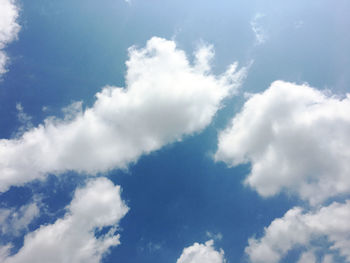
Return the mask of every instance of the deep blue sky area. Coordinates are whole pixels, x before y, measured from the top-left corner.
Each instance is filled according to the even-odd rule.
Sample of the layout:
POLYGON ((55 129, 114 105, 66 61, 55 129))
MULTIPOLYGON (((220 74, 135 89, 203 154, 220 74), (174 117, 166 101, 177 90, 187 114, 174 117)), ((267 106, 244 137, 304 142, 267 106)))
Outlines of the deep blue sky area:
MULTIPOLYGON (((253 189, 243 183, 252 168, 249 163, 230 168, 224 163, 214 161, 213 156, 217 149, 218 133, 243 106, 245 93, 263 92, 274 80, 284 80, 300 84, 306 83, 319 89, 330 89, 334 94, 342 96, 349 91, 350 45, 350 2, 345 0, 249 1, 209 1, 131 0, 127 2, 123 0, 30 0, 17 0, 21 12, 17 22, 22 26, 17 39, 6 46, 6 52, 10 59, 7 73, 0 77, 0 139, 12 139, 22 124, 17 117, 16 104, 20 103, 25 113, 29 116, 34 127, 40 124, 49 116, 64 117, 61 109, 76 101, 83 101, 83 108, 91 107, 95 100, 95 94, 107 85, 125 87, 126 62, 128 58, 128 48, 132 46, 142 48, 153 35, 175 41, 179 50, 183 48, 192 64, 194 51, 203 43, 212 44, 216 53, 212 63, 212 71, 216 74, 223 73, 228 65, 237 60, 240 67, 249 65, 246 76, 236 96, 225 99, 223 108, 218 111, 210 125, 204 129, 142 157, 126 169, 116 169, 97 176, 105 176, 122 188, 122 196, 130 210, 120 222, 120 245, 113 248, 104 257, 103 262, 144 263, 176 262, 185 247, 189 247, 195 242, 203 243, 214 238, 216 249, 223 249, 228 263, 248 262, 244 251, 250 237, 263 235, 264 228, 276 218, 282 217, 291 207, 304 204, 297 197, 283 193, 269 198, 263 198, 253 189), (265 38, 260 43, 252 28, 252 22, 255 18, 265 38)), ((83 185, 87 175, 70 172, 57 177, 51 173, 46 180, 32 182, 0 194, 0 208, 17 208, 36 199, 41 201, 40 214, 20 235, 14 236, 7 234, 0 235, 0 245, 13 242, 12 254, 18 251, 23 244, 24 235, 46 224, 51 224, 66 214, 65 207, 71 202, 76 187, 83 185)), ((292 254, 286 258, 286 262, 298 262, 292 254)))
POLYGON ((110 175, 111 179, 124 187, 123 195, 132 209, 121 225, 124 233, 131 233, 122 237, 122 241, 125 245, 111 254, 110 258, 123 258, 127 262, 163 262, 180 256, 182 248, 189 246, 196 242, 204 242, 208 240, 207 232, 224 234, 222 240, 217 241, 217 246, 224 249, 227 259, 237 262, 243 255, 244 248, 247 244, 245 236, 251 236, 262 231, 261 226, 269 223, 273 218, 282 216, 288 207, 295 203, 292 198, 281 197, 268 200, 261 199, 257 194, 242 185, 242 181, 249 168, 245 166, 229 169, 224 165, 215 163, 211 160, 209 151, 215 129, 210 128, 200 135, 187 139, 185 143, 177 143, 141 159, 127 174, 110 175), (153 251, 149 243, 161 245, 161 249, 153 251))

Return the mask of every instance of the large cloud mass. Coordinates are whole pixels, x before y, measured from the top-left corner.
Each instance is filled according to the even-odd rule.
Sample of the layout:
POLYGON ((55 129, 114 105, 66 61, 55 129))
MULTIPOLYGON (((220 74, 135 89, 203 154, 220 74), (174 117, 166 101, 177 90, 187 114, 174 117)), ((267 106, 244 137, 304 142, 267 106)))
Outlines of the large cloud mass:
POLYGON ((14 0, 0 0, 0 75, 6 72, 6 62, 8 61, 8 57, 4 51, 5 46, 16 38, 20 28, 16 20, 17 20, 19 13, 18 7, 16 5, 14 0))
POLYGON ((209 63, 214 54, 210 46, 204 46, 196 52, 194 65, 190 64, 184 52, 176 48, 176 43, 155 37, 148 41, 146 47, 141 49, 131 48, 127 63, 126 88, 106 87, 100 92, 96 94, 97 99, 92 107, 83 111, 79 109, 80 104, 76 103, 66 110, 66 117, 63 121, 51 118, 45 120, 44 124, 25 132, 22 137, 15 139, 6 139, 0 140, 0 190, 5 191, 10 185, 20 185, 37 178, 42 178, 48 173, 59 173, 70 170, 92 174, 107 171, 114 168, 123 168, 143 154, 156 150, 169 143, 180 140, 186 135, 200 131, 208 125, 219 108, 223 99, 234 93, 245 73, 244 69, 236 72, 236 64, 231 65, 226 72, 219 76, 211 75, 209 63))
POLYGON ((330 197, 350 193, 350 94, 343 98, 339 98, 317 90, 306 85, 299 85, 278 81, 272 84, 270 88, 263 93, 252 95, 245 104, 242 110, 233 120, 231 125, 219 135, 218 150, 214 159, 226 162, 230 166, 246 163, 251 163, 252 167, 246 183, 257 190, 263 196, 272 196, 283 190, 294 193, 313 204, 317 204, 330 197))
POLYGON ((305 262, 316 262, 316 255, 322 253, 324 263, 332 262, 332 254, 338 252, 341 256, 345 258, 345 262, 350 262, 350 202, 349 200, 344 203, 334 203, 326 207, 323 207, 315 211, 306 213, 299 207, 294 208, 288 211, 282 218, 276 219, 266 228, 263 236, 259 239, 253 238, 249 239, 249 246, 245 249, 252 263, 275 263, 280 262, 287 253, 296 248, 303 248, 304 251, 299 260, 300 263, 305 262))
POLYGON ((224 254, 223 250, 218 251, 217 252, 213 246, 214 244, 213 240, 209 240, 204 244, 195 243, 191 246, 184 249, 181 255, 177 261, 177 263, 225 263, 224 254))
POLYGON ((76 190, 75 195, 71 203, 68 207, 68 211, 64 218, 57 220, 54 224, 42 226, 37 230, 25 236, 24 244, 17 254, 9 256, 10 245, 0 248, 0 261, 6 263, 34 263, 41 262, 60 263, 64 262, 85 263, 95 263, 100 262, 103 255, 111 247, 120 244, 119 235, 115 234, 117 225, 127 212, 128 208, 120 198, 120 186, 114 186, 112 182, 105 178, 100 178, 91 181, 83 188, 76 190), (95 232, 100 230, 104 227, 111 227, 107 233, 96 236, 95 232))

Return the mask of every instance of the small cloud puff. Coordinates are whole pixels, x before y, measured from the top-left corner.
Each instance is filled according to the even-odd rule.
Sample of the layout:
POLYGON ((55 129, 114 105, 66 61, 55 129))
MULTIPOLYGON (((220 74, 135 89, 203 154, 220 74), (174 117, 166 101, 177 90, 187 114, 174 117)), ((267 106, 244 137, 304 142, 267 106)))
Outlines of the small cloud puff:
POLYGON ((209 240, 204 244, 194 243, 192 246, 185 248, 176 263, 225 263, 226 261, 224 257, 224 251, 222 250, 219 251, 215 250, 214 246, 214 242, 213 240, 209 240))
POLYGON ((250 23, 252 31, 254 32, 256 41, 256 45, 260 45, 266 42, 267 38, 268 38, 267 34, 265 30, 261 24, 261 20, 266 16, 265 14, 257 13, 251 21, 250 23))

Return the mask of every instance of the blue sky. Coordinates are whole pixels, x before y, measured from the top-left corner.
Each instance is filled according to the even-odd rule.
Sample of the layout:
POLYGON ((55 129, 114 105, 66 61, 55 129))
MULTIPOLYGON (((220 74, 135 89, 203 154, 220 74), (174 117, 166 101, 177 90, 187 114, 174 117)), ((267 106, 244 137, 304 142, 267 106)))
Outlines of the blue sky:
POLYGON ((229 263, 242 262, 261 263, 350 262, 350 113, 349 77, 350 61, 350 4, 346 1, 202 1, 82 0, 42 1, 0 0, 0 262, 120 262, 229 263))

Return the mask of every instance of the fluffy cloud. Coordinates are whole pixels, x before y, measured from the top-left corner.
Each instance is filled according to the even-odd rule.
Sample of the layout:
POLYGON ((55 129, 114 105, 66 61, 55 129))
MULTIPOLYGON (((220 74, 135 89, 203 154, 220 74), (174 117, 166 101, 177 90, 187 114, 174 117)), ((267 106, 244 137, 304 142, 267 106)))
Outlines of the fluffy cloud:
POLYGON ((5 191, 10 185, 20 185, 37 178, 44 178, 47 173, 53 173, 57 174, 70 170, 91 174, 107 171, 116 168, 125 168, 128 164, 136 161, 142 154, 146 154, 156 150, 169 143, 181 140, 184 135, 189 135, 202 130, 208 125, 219 108, 223 99, 235 92, 245 74, 245 70, 236 71, 237 64, 230 65, 227 71, 220 76, 216 76, 210 73, 209 61, 213 55, 212 47, 204 46, 197 51, 195 62, 193 66, 188 60, 184 51, 177 49, 175 42, 155 37, 148 41, 145 48, 138 49, 134 47, 130 48, 129 53, 130 58, 127 62, 126 89, 107 86, 100 92, 96 94, 97 99, 92 107, 82 111, 81 104, 77 103, 65 110, 66 118, 62 120, 52 118, 46 119, 43 124, 24 133, 19 139, 0 139, 0 190, 5 191))
POLYGON ((265 234, 259 239, 253 238, 249 239, 249 246, 245 249, 252 263, 274 263, 279 262, 291 249, 303 247, 306 251, 300 256, 299 263, 308 262, 316 262, 314 252, 318 249, 324 253, 323 262, 332 262, 331 252, 337 252, 345 258, 346 262, 350 262, 350 199, 343 203, 335 203, 312 212, 304 213, 300 207, 293 208, 286 213, 282 218, 276 219, 271 223, 269 227, 265 228, 265 234), (328 242, 316 242, 324 239, 325 237, 328 242))
POLYGON ((40 211, 38 205, 34 202, 22 206, 18 209, 10 208, 11 209, 4 208, 0 209, 0 234, 5 234, 18 235, 22 230, 26 229, 29 224, 38 216, 40 211))
POLYGON ((111 247, 120 244, 119 235, 116 235, 117 225, 127 212, 128 208, 120 198, 120 186, 114 186, 112 182, 105 178, 99 178, 89 182, 84 188, 76 190, 74 197, 70 205, 67 207, 68 211, 63 219, 58 219, 54 224, 42 226, 37 230, 25 236, 24 244, 17 254, 9 256, 10 245, 0 248, 0 256, 1 262, 8 263, 33 262, 43 262, 60 263, 64 262, 85 263, 95 263, 100 262, 103 255, 111 247), (94 234, 105 227, 111 227, 108 233, 97 235, 94 234))
POLYGON ((195 243, 191 246, 184 249, 180 257, 177 261, 177 263, 222 263, 226 262, 224 258, 224 254, 223 250, 218 251, 217 252, 213 246, 214 243, 213 240, 209 240, 204 244, 195 243))
POLYGON ((317 204, 330 197, 350 193, 350 94, 343 98, 336 97, 307 86, 277 81, 263 93, 252 95, 245 104, 241 112, 237 114, 228 128, 220 133, 217 152, 214 158, 218 161, 223 161, 231 166, 246 163, 252 163, 251 173, 244 182, 257 190, 259 194, 265 197, 274 195, 283 190, 299 195, 302 199, 307 200, 312 204, 317 204))
POLYGON ((7 44, 17 38, 17 35, 20 29, 20 27, 17 22, 17 19, 19 14, 19 10, 16 5, 14 0, 0 0, 0 75, 6 72, 6 63, 9 59, 3 49, 5 48, 7 44))
POLYGON ((316 263, 316 259, 315 254, 311 251, 307 251, 303 253, 300 257, 298 261, 298 263, 316 263))

